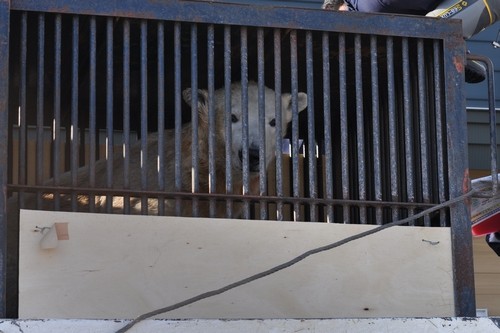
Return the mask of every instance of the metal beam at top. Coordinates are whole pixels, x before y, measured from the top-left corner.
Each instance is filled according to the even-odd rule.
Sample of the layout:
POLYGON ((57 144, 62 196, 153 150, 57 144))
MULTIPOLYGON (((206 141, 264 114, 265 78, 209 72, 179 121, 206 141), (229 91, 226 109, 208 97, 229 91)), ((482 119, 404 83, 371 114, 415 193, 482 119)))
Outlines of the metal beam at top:
POLYGON ((145 0, 99 1, 61 0, 45 1, 33 0, 11 0, 11 9, 16 10, 59 13, 114 16, 133 18, 169 20, 205 23, 256 26, 266 26, 280 28, 301 29, 358 33, 362 34, 369 32, 370 34, 440 39, 451 38, 462 39, 461 21, 457 20, 447 20, 416 16, 351 12, 337 12, 318 9, 312 9, 226 3, 209 1, 145 0))

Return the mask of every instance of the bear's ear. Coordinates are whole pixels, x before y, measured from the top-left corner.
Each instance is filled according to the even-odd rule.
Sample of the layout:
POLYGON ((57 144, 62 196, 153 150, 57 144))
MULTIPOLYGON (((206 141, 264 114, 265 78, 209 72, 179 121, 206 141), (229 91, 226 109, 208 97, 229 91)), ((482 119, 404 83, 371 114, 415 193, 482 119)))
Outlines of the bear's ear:
MULTIPOLYGON (((198 98, 198 108, 207 107, 208 103, 208 93, 207 91, 202 89, 198 89, 197 100, 198 98)), ((190 106, 192 106, 192 97, 193 97, 191 88, 186 88, 182 93, 184 101, 190 106)))
POLYGON ((298 103, 298 112, 300 112, 304 110, 307 106, 308 102, 307 101, 307 94, 302 92, 299 92, 298 95, 298 99, 297 97, 298 103))
MULTIPOLYGON (((292 119, 292 98, 291 94, 287 93, 282 95, 282 104, 285 109, 286 113, 286 122, 290 122, 292 119)), ((307 106, 307 94, 300 91, 297 95, 298 112, 300 112, 304 110, 307 106)))

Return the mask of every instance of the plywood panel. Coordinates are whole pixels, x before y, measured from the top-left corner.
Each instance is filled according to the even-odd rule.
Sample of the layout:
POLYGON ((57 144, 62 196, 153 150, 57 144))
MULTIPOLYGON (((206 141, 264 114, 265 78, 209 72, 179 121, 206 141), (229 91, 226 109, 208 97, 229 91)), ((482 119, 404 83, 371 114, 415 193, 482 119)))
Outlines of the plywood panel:
POLYGON ((476 304, 477 308, 487 308, 490 316, 500 316, 500 259, 490 247, 486 244, 484 237, 475 237, 473 240, 474 264, 475 274, 476 304))
MULTIPOLYGON (((131 318, 148 311, 167 306, 207 291, 219 288, 282 263, 308 250, 334 242, 374 226, 308 223, 197 219, 22 211, 21 215, 20 298, 19 314, 21 318, 131 318), (55 249, 41 250, 40 243, 42 236, 36 227, 50 227, 55 222, 68 222, 69 240, 59 240, 55 249)), ((330 251, 315 255, 290 268, 223 294, 169 313, 164 317, 177 318, 325 318, 348 317, 425 317, 454 315, 449 228, 398 227, 390 229, 330 251)))
MULTIPOLYGON (((500 316, 500 258, 487 244, 483 235, 482 237, 473 237, 473 248, 476 297, 476 308, 487 308, 490 316, 500 316)), ((473 175, 479 176, 480 172, 476 171, 473 175)))
MULTIPOLYGON (((500 258, 488 245, 485 240, 485 237, 474 237, 473 240, 474 266, 475 273, 496 273, 500 282, 500 258)), ((500 294, 500 288, 497 293, 500 294)))
POLYGON ((478 309, 488 309, 488 315, 494 317, 492 316, 496 317, 500 316, 500 299, 499 295, 495 294, 476 294, 476 305, 478 309))
POLYGON ((497 295, 500 299, 500 276, 497 274, 479 273, 475 273, 476 294, 486 294, 497 295))

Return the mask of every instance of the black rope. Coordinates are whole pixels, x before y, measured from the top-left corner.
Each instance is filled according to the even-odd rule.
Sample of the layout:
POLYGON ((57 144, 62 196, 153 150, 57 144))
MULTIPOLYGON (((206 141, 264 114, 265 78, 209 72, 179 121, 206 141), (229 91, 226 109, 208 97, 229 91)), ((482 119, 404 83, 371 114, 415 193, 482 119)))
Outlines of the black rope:
POLYGON ((348 243, 368 236, 389 228, 411 222, 433 212, 453 205, 473 195, 476 190, 472 190, 467 193, 458 197, 434 206, 419 213, 411 216, 407 218, 391 222, 346 238, 330 244, 310 250, 298 256, 293 259, 262 272, 246 278, 218 289, 203 293, 175 304, 146 313, 141 315, 116 332, 117 333, 124 333, 140 322, 160 314, 166 313, 208 298, 215 296, 270 275, 294 265, 310 256, 339 247, 348 243))

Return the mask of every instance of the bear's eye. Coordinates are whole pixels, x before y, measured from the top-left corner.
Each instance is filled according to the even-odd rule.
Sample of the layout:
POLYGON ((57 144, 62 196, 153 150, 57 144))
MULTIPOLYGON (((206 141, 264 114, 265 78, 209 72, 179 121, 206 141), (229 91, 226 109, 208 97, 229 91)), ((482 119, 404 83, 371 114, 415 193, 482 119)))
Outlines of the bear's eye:
POLYGON ((233 124, 234 123, 238 122, 239 119, 238 118, 236 115, 232 114, 231 116, 231 120, 233 124))
POLYGON ((274 118, 269 122, 269 124, 271 127, 275 127, 276 126, 276 122, 274 118))

